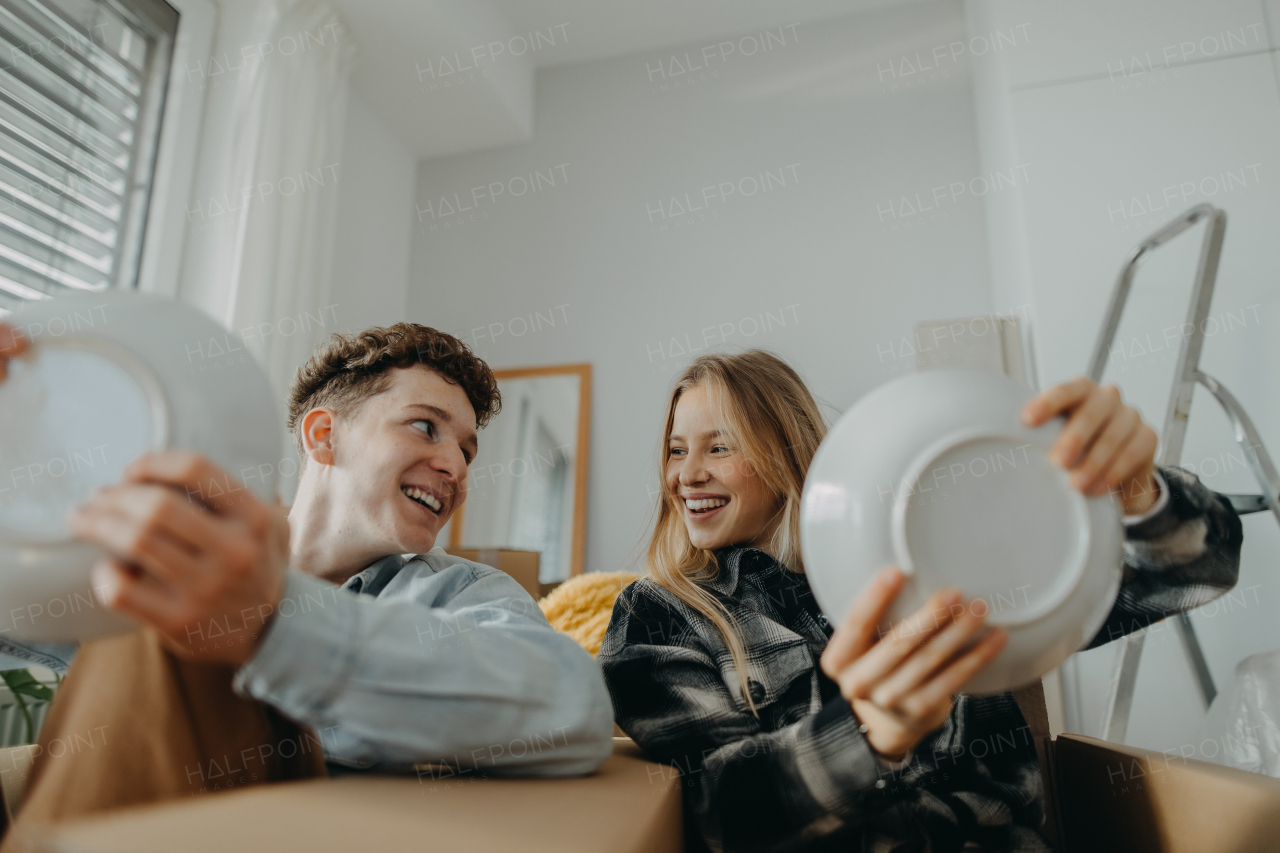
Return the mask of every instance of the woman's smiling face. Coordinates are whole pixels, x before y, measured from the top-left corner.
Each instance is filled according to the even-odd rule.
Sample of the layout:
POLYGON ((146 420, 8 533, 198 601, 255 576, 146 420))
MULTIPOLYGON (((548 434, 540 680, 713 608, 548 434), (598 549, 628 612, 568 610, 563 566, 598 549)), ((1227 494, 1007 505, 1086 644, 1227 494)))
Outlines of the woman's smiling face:
POLYGON ((667 487, 675 497, 693 547, 709 550, 740 544, 763 547, 771 537, 780 517, 781 499, 769 490, 748 460, 731 444, 714 418, 710 395, 716 393, 703 383, 694 386, 680 396, 674 412, 671 434, 668 441, 665 477, 667 487))

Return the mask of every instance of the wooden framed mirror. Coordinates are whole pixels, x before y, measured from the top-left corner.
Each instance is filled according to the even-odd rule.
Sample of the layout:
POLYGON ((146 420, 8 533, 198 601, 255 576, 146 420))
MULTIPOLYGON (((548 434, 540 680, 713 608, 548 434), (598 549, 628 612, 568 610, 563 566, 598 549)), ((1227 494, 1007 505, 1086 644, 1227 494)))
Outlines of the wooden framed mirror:
POLYGON ((591 386, 591 364, 572 364, 555 366, 494 370, 503 399, 502 411, 481 431, 478 453, 470 468, 467 499, 441 534, 450 550, 506 548, 539 551, 539 581, 544 584, 561 582, 585 571, 587 485, 589 466, 591 386))

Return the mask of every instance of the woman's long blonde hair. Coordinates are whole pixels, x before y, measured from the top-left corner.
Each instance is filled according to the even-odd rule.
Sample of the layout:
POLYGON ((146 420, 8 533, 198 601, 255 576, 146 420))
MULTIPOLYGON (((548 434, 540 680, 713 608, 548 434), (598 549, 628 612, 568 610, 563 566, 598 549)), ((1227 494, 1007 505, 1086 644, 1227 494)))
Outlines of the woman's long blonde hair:
POLYGON ((733 659, 744 699, 753 713, 757 712, 749 690, 743 641, 730 613, 702 583, 712 580, 720 569, 712 552, 693 547, 676 496, 667 485, 666 469, 676 406, 684 393, 697 386, 705 386, 717 426, 752 475, 758 476, 777 502, 774 531, 765 549, 791 572, 803 573, 799 536, 801 492, 808 467, 827 429, 816 401, 798 374, 776 355, 760 350, 750 350, 737 354, 704 354, 693 361, 675 384, 668 405, 660 455, 660 495, 654 531, 648 550, 648 569, 653 580, 707 618, 723 636, 733 659))

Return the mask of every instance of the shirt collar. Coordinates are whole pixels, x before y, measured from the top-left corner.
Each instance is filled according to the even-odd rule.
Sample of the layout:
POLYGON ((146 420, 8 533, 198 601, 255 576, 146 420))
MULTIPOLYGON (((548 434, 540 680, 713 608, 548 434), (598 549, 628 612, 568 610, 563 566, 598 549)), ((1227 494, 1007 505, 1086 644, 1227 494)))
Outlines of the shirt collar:
POLYGON ((778 566, 778 562, 766 552, 758 548, 743 546, 735 546, 716 550, 715 554, 719 569, 715 577, 703 585, 725 596, 732 596, 737 590, 741 573, 749 573, 778 566))
POLYGON ((403 555, 393 554, 378 560, 359 573, 350 578, 342 587, 360 594, 366 594, 376 597, 405 565, 405 559, 403 555))

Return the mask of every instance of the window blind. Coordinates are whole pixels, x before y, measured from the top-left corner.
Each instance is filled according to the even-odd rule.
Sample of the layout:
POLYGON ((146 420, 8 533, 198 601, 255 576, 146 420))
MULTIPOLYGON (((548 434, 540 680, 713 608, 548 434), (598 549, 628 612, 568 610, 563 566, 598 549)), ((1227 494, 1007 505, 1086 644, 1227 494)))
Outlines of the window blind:
POLYGON ((0 314, 8 313, 18 302, 51 298, 71 292, 135 286, 178 13, 161 0, 0 0, 0 314))

